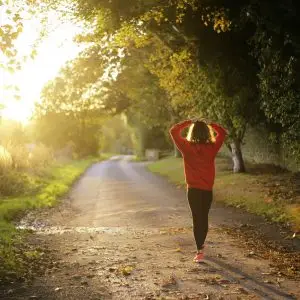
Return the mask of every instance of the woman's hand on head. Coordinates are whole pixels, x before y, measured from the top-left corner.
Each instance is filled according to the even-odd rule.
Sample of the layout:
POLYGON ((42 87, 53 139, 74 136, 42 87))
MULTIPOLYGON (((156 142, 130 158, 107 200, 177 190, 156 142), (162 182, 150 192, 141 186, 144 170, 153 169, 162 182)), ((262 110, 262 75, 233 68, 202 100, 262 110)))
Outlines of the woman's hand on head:
POLYGON ((188 118, 190 121, 194 123, 195 122, 198 120, 199 120, 199 118, 194 116, 189 115, 188 118))
POLYGON ((206 118, 202 118, 204 117, 200 118, 199 117, 199 121, 201 121, 207 124, 207 125, 211 124, 211 120, 210 120, 206 118))
POLYGON ((190 117, 189 115, 189 119, 194 123, 197 121, 203 122, 207 124, 208 125, 212 123, 212 121, 206 118, 202 117, 190 117))

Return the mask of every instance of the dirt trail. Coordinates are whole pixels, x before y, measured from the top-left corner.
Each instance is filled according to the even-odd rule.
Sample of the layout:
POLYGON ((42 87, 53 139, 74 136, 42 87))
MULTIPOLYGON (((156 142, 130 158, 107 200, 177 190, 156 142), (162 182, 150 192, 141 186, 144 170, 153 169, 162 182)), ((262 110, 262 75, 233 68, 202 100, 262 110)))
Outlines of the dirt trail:
POLYGON ((47 266, 44 275, 25 285, 6 291, 4 299, 123 299, 297 299, 300 295, 299 282, 282 277, 273 271, 269 261, 262 258, 250 249, 240 246, 240 241, 222 230, 222 226, 234 226, 245 221, 245 217, 237 218, 234 210, 214 205, 211 211, 211 224, 206 247, 206 258, 202 264, 196 264, 192 262, 195 248, 192 233, 190 213, 185 198, 185 191, 174 187, 165 180, 146 171, 143 163, 134 163, 129 161, 129 157, 123 156, 97 164, 90 168, 73 189, 68 198, 60 207, 41 212, 38 217, 29 217, 23 225, 30 227, 37 233, 32 236, 32 242, 49 251, 53 259, 53 263, 47 266))

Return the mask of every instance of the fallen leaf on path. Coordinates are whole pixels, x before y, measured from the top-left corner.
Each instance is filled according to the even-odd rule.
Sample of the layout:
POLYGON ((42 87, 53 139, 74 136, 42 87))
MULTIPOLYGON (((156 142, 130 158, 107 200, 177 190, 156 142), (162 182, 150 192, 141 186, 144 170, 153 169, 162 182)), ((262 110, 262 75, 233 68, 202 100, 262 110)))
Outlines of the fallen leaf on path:
POLYGON ((273 284, 273 282, 269 280, 265 280, 262 282, 269 284, 273 284))
POLYGON ((230 284, 231 282, 230 281, 225 279, 222 279, 218 281, 218 283, 223 285, 224 284, 230 284))
POLYGON ((128 276, 132 273, 133 269, 133 267, 131 266, 124 266, 126 267, 122 267, 119 269, 120 273, 126 276, 128 276))
POLYGON ((284 279, 277 278, 276 281, 278 287, 281 287, 281 283, 284 282, 284 279))
POLYGON ((245 294, 249 294, 248 291, 241 287, 239 287, 238 290, 240 293, 245 294))
POLYGON ((165 289, 173 288, 173 287, 177 286, 177 281, 174 275, 172 275, 163 283, 162 288, 165 289))
POLYGON ((250 251, 250 252, 244 255, 247 257, 252 257, 256 254, 255 253, 254 251, 250 251))
POLYGON ((110 267, 109 270, 109 272, 114 272, 118 269, 114 267, 110 267))

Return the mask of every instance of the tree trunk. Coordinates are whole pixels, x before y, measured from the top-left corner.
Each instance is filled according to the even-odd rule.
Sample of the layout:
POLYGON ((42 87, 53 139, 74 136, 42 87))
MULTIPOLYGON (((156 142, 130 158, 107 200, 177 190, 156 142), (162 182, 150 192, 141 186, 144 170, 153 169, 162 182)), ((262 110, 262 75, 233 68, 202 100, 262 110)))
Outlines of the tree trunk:
POLYGON ((180 152, 174 142, 174 156, 177 158, 181 158, 182 156, 181 152, 180 152))
POLYGON ((231 149, 233 164, 233 172, 236 173, 242 173, 246 171, 245 168, 244 160, 243 159, 241 147, 241 143, 238 141, 233 141, 230 145, 231 149))

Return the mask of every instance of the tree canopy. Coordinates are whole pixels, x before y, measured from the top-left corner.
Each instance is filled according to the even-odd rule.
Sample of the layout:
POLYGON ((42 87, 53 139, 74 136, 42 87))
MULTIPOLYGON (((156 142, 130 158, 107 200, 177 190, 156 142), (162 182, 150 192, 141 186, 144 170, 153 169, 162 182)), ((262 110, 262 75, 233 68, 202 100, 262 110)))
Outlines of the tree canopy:
POLYGON ((43 106, 48 102, 66 110, 85 110, 80 105, 91 108, 101 109, 107 113, 114 114, 122 112, 134 117, 135 121, 149 129, 160 126, 164 131, 173 121, 192 115, 203 115, 223 124, 230 130, 230 138, 227 143, 233 154, 236 171, 243 171, 244 167, 241 149, 247 126, 262 123, 276 130, 276 135, 286 147, 290 147, 297 158, 300 154, 299 139, 299 122, 300 102, 298 98, 299 80, 296 75, 299 67, 299 35, 297 31, 297 6, 295 1, 287 1, 284 5, 279 1, 255 1, 181 0, 157 1, 130 0, 126 1, 116 0, 87 1, 73 0, 72 7, 76 18, 84 21, 90 28, 89 33, 77 37, 77 41, 89 44, 89 48, 76 60, 68 64, 63 71, 66 90, 61 90, 60 76, 45 89, 46 95, 43 106), (51 94, 56 96, 51 100, 51 94))

